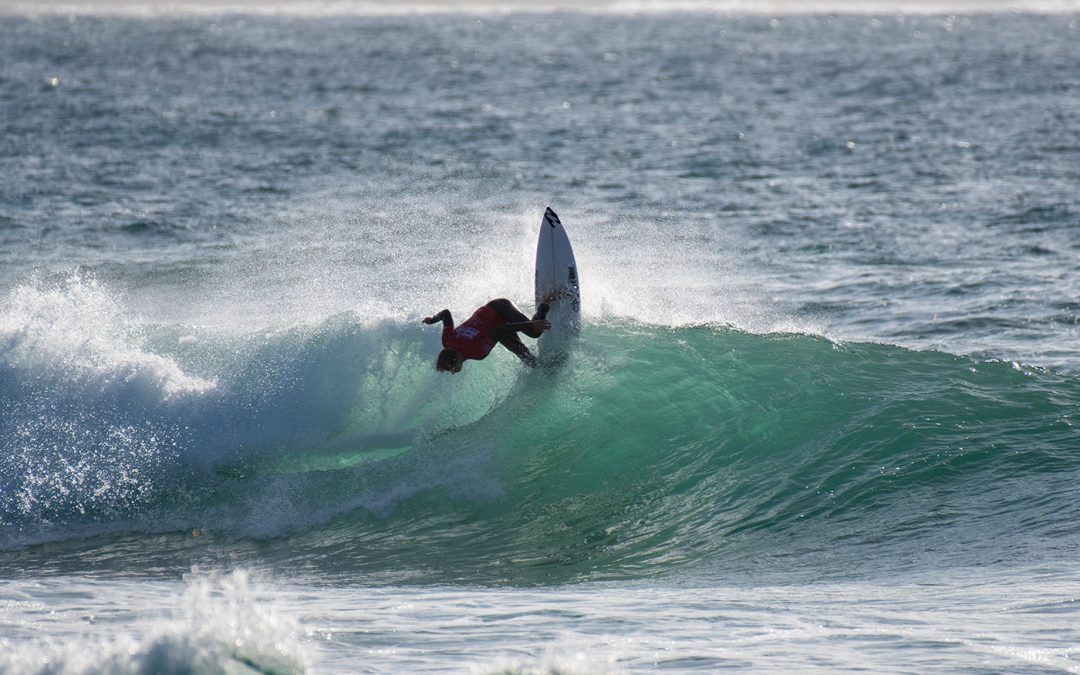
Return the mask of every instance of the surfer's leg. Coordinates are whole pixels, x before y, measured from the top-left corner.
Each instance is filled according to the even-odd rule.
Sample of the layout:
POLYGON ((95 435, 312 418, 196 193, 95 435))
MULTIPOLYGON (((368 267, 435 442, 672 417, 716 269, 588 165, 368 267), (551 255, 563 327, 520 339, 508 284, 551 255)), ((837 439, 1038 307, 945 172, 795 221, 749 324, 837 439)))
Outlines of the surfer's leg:
MULTIPOLYGON (((510 300, 504 298, 501 298, 490 301, 487 305, 495 310, 503 320, 508 323, 517 324, 528 323, 540 319, 545 319, 548 311, 548 306, 545 302, 540 304, 537 312, 531 320, 518 309, 510 300)), ((539 338, 542 332, 530 327, 520 331, 534 339, 539 338)))
POLYGON ((514 333, 511 333, 499 340, 501 344, 516 355, 527 365, 534 368, 537 364, 536 358, 514 333))
POLYGON ((488 302, 487 306, 495 309, 501 318, 508 323, 521 323, 530 321, 511 301, 505 298, 500 298, 488 302))

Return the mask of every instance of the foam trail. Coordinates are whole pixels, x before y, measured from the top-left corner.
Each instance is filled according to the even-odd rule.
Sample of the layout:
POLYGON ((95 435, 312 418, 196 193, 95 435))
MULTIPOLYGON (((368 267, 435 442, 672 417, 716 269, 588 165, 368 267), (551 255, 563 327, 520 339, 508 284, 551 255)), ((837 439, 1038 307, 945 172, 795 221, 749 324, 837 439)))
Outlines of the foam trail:
MULTIPOLYGON (((193 576, 182 594, 176 594, 173 586, 144 582, 119 591, 111 587, 109 600, 93 616, 81 611, 51 612, 49 632, 31 631, 14 639, 8 636, 0 638, 0 671, 28 673, 124 673, 152 675, 215 672, 299 673, 306 671, 311 652, 304 644, 305 631, 293 617, 276 606, 274 594, 240 570, 224 576, 193 576), (132 608, 141 608, 143 619, 117 631, 110 614, 130 615, 132 608), (148 607, 157 608, 147 616, 148 607)), ((100 589, 92 582, 81 582, 86 595, 99 595, 100 589)), ((26 588, 24 597, 31 597, 41 589, 26 588)))
MULTIPOLYGON (((78 274, 58 283, 34 282, 14 288, 3 304, 4 318, 0 332, 0 547, 139 526, 156 530, 198 524, 209 507, 200 497, 177 506, 175 499, 193 488, 199 495, 221 480, 217 470, 246 471, 257 466, 271 474, 345 467, 406 452, 417 440, 481 417, 504 397, 519 366, 509 361, 474 370, 452 382, 437 376, 429 363, 439 336, 416 323, 370 322, 346 313, 315 324, 237 334, 182 326, 141 324, 124 310, 119 297, 104 285, 78 274)), ((258 534, 279 531, 292 521, 288 517, 266 524, 267 499, 277 488, 272 477, 230 501, 228 520, 258 534)))
POLYGON ((169 412, 216 389, 215 381, 186 373, 174 360, 141 348, 137 328, 128 320, 116 296, 94 280, 76 274, 59 283, 33 282, 16 287, 0 305, 0 445, 3 450, 0 502, 0 525, 35 522, 41 524, 66 520, 73 514, 104 514, 135 508, 151 497, 181 449, 183 421, 169 412))

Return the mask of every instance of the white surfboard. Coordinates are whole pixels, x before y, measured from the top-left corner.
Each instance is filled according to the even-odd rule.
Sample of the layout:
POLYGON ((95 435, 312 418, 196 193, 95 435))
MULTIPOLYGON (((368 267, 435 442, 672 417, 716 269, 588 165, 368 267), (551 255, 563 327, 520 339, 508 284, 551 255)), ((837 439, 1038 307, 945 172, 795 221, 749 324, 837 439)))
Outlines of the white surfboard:
POLYGON ((573 337, 579 333, 581 322, 581 302, 578 270, 573 250, 567 234, 558 217, 551 208, 547 208, 540 229, 537 246, 535 273, 535 298, 537 305, 544 300, 549 301, 550 309, 547 317, 553 327, 538 339, 538 348, 541 361, 551 363, 565 357, 573 337))

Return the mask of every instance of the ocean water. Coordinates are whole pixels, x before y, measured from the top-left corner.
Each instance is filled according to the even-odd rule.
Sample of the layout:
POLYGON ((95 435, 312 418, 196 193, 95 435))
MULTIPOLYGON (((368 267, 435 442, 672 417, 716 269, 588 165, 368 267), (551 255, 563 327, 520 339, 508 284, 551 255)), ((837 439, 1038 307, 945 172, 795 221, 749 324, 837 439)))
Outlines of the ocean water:
POLYGON ((6 11, 0 27, 0 673, 709 672, 717 671, 1080 672, 1080 17, 1066 13, 932 15, 670 12, 347 11, 339 4, 279 13, 6 11), (503 350, 453 376, 433 371, 439 331, 419 319, 448 306, 459 318, 495 296, 530 308, 535 233, 549 204, 567 226, 581 267, 584 325, 569 359, 554 371, 529 371, 503 350))

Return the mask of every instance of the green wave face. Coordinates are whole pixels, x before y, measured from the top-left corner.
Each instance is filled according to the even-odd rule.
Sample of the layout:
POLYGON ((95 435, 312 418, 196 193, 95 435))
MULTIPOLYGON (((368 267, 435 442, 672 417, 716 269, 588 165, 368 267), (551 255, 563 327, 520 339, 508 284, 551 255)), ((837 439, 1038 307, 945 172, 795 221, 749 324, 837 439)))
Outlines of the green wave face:
MULTIPOLYGON (((154 466, 143 466, 138 491, 95 506, 92 492, 33 511, 19 511, 37 494, 14 454, 6 456, 11 499, 5 501, 6 550, 23 550, 16 565, 31 564, 19 538, 61 542, 40 552, 52 562, 68 554, 75 565, 126 546, 124 555, 154 557, 154 568, 191 567, 190 537, 180 542, 169 533, 199 531, 235 562, 394 582, 549 583, 676 574, 853 576, 931 567, 1029 562, 1075 551, 1079 519, 1076 492, 1080 381, 1057 373, 877 344, 839 344, 807 335, 759 335, 712 327, 669 328, 621 322, 587 324, 568 359, 552 370, 528 371, 501 352, 455 376, 436 373, 431 365, 437 337, 410 326, 366 328, 340 318, 312 331, 258 337, 250 348, 214 347, 218 388, 178 402, 118 391, 109 409, 82 411, 63 428, 96 423, 100 437, 119 429, 142 433, 125 418, 137 413, 150 434, 178 428, 174 455, 157 455, 154 466), (129 545, 144 536, 158 537, 151 547, 129 545), (100 534, 99 544, 71 544, 100 534)), ((208 342, 159 337, 153 348, 184 364, 213 362, 205 352, 184 355, 182 349, 208 342)), ((114 454, 84 453, 80 461, 104 475, 137 475, 114 454)), ((74 410, 84 400, 81 388, 67 391, 74 410)), ((62 460, 73 461, 54 440, 51 448, 62 460)), ((35 466, 32 479, 49 469, 35 466)))
POLYGON ((372 506, 346 514, 306 540, 313 558, 352 556, 352 567, 407 580, 449 579, 487 583, 555 583, 577 579, 622 578, 695 570, 743 574, 789 570, 823 576, 904 569, 932 559, 936 565, 965 565, 1023 558, 1046 535, 1075 544, 1075 452, 1080 445, 1076 414, 1080 388, 1074 379, 1015 366, 873 344, 843 345, 804 335, 754 335, 707 327, 672 329, 623 324, 588 326, 571 358, 558 371, 525 373, 487 415, 419 442, 394 460, 346 473, 372 506))

